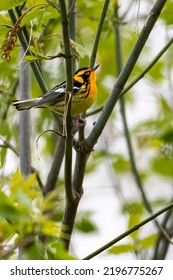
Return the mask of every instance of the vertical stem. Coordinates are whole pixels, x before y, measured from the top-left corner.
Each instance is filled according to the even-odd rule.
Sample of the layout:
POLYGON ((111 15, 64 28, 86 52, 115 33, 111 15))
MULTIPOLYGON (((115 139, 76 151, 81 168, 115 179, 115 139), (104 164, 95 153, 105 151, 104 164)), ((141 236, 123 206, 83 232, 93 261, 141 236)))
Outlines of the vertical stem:
POLYGON ((58 179, 59 174, 63 159, 64 155, 64 150, 65 142, 64 138, 60 137, 58 137, 54 155, 53 157, 53 161, 49 172, 45 186, 43 187, 43 191, 44 195, 48 194, 50 192, 55 189, 56 183, 58 179))
MULTIPOLYGON (((25 176, 29 175, 31 172, 31 159, 30 138, 30 112, 28 111, 21 111, 19 117, 19 140, 20 160, 20 167, 22 175, 25 176)), ((19 90, 20 94, 19 98, 22 99, 29 99, 30 95, 30 76, 29 65, 26 64, 26 62, 20 64, 19 75, 19 90)), ((22 247, 19 247, 18 257, 21 259, 23 258, 23 252, 22 247)), ((23 49, 20 49, 20 60, 23 56, 23 52, 24 53, 23 49)))
MULTIPOLYGON (((31 151, 30 146, 30 115, 29 111, 24 111, 20 112, 19 120, 19 124, 20 150, 20 163, 21 173, 25 176, 27 176, 31 171, 31 159, 30 155, 31 151)), ((20 99, 29 99, 30 97, 30 73, 29 66, 26 62, 22 62, 20 65, 19 74, 19 85, 20 99)), ((23 49, 21 49, 20 52, 20 59, 22 58, 24 53, 23 49)))
MULTIPOLYGON (((120 99, 120 107, 123 125, 124 127, 124 132, 129 154, 130 161, 132 172, 138 188, 140 190, 145 207, 150 214, 152 214, 152 208, 148 200, 144 191, 143 187, 138 170, 136 165, 134 153, 129 132, 126 116, 125 100, 123 96, 120 99)), ((121 57, 122 57, 121 53, 121 49, 120 40, 121 42, 120 35, 120 29, 119 24, 115 23, 114 26, 115 35, 116 41, 116 56, 117 74, 119 75, 121 71, 122 67, 122 62, 121 57)), ((117 19, 118 17, 118 5, 115 5, 114 10, 114 14, 117 19)))
MULTIPOLYGON (((125 136, 126 141, 130 160, 131 168, 137 186, 141 194, 144 205, 147 211, 152 215, 153 211, 150 203, 147 197, 143 187, 142 181, 141 181, 137 166, 136 165, 134 153, 130 135, 129 132, 126 116, 125 101, 123 95, 120 99, 120 107, 125 136)), ((120 29, 119 24, 115 23, 114 28, 115 32, 116 44, 116 58, 117 70, 118 76, 121 71, 122 65, 121 55, 120 34, 120 29)), ((157 221, 158 220, 154 220, 156 226, 162 233, 168 242, 171 242, 169 237, 167 234, 157 221)), ((118 17, 118 4, 115 4, 114 9, 114 14, 117 19, 118 17)))
MULTIPOLYGON (((154 249, 153 255, 151 259, 156 260, 161 260, 165 259, 167 253, 170 245, 170 242, 163 236, 162 232, 159 232, 156 243, 154 249)), ((166 228, 168 233, 170 237, 171 238, 173 234, 173 230, 172 232, 173 226, 173 211, 171 208, 169 211, 165 213, 161 226, 163 227, 161 228, 166 228)))
POLYGON ((89 148, 93 148, 98 139, 102 132, 113 110, 117 101, 118 100, 125 85, 134 67, 141 52, 142 51, 147 40, 149 35, 153 28, 160 14, 160 13, 164 6, 167 1, 165 0, 156 0, 149 14, 146 22, 133 48, 128 58, 126 63, 123 68, 117 80, 107 101, 102 111, 102 113, 98 119, 96 125, 94 126, 92 131, 86 141, 86 143, 89 148))
MULTIPOLYGON (((139 189, 142 194, 143 201, 146 208, 149 212, 151 215, 152 213, 152 209, 146 197, 138 171, 136 166, 133 149, 129 132, 126 116, 125 100, 123 96, 120 99, 120 106, 121 114, 124 130, 125 137, 127 145, 130 161, 132 172, 137 185, 139 189)), ((114 23, 114 29, 116 41, 116 56, 117 74, 119 75, 122 69, 122 59, 121 48, 120 41, 121 43, 120 32, 120 28, 119 23, 114 23)), ((118 20, 118 2, 114 7, 114 15, 118 20)))
POLYGON ((69 26, 69 30, 70 38, 74 41, 76 41, 76 9, 75 2, 77 1, 72 0, 68 0, 68 10, 69 26))
MULTIPOLYGON (((76 7, 75 2, 77 1, 73 0, 68 0, 68 11, 69 25, 69 29, 70 39, 72 39, 75 43, 76 39, 76 7)), ((73 57, 73 71, 74 73, 77 69, 76 64, 76 59, 77 58, 73 57)))
MULTIPOLYGON (((67 197, 65 211, 63 219, 63 223, 66 227, 62 228, 61 237, 67 249, 69 248, 70 241, 75 219, 78 206, 81 197, 83 192, 82 187, 85 170, 86 164, 89 154, 81 152, 77 152, 73 178, 72 187, 72 198, 70 201, 67 197)), ((102 28, 109 1, 105 0, 105 2, 107 5, 105 4, 102 13, 99 25, 93 50, 93 66, 94 66, 96 54, 102 28)), ((72 5, 74 5, 74 1, 70 0, 69 1, 70 11, 72 11, 72 5)), ((83 138, 84 135, 82 130, 82 133, 80 134, 80 138, 83 138)), ((75 20, 71 18, 70 21, 71 19, 74 25, 75 20)), ((73 28, 75 27, 73 25, 72 31, 70 32, 74 32, 73 28)), ((75 38, 73 33, 72 37, 73 39, 75 38)), ((74 12, 71 16, 72 17, 74 16, 74 12)), ((92 64, 89 65, 92 67, 92 64)))
POLYGON ((64 216, 63 217, 60 237, 64 244, 66 249, 69 250, 69 244, 73 227, 73 220, 71 217, 75 216, 77 208, 73 206, 74 202, 74 196, 72 188, 72 132, 72 128, 71 105, 71 98, 73 91, 73 81, 72 60, 71 49, 70 45, 69 24, 67 14, 66 5, 64 0, 59 0, 60 13, 61 17, 62 26, 63 38, 64 49, 66 57, 66 79, 67 83, 66 88, 66 103, 67 109, 66 107, 67 112, 66 119, 66 131, 65 154, 65 192, 66 196, 64 216))
POLYGON ((101 34, 103 26, 103 25, 107 11, 109 4, 110 0, 105 0, 104 3, 104 4, 100 18, 97 31, 93 47, 90 59, 90 67, 93 68, 94 66, 97 52, 98 46, 100 39, 101 34))
POLYGON ((72 128, 71 107, 71 97, 73 90, 73 82, 72 63, 72 59, 70 45, 69 27, 67 14, 66 5, 64 0, 59 0, 60 13, 61 17, 62 26, 63 40, 64 48, 66 59, 66 83, 67 81, 66 90, 66 106, 67 114, 65 118, 66 126, 66 133, 65 154, 65 184, 66 196, 67 200, 72 200, 73 198, 72 185, 71 187, 72 177, 72 128))

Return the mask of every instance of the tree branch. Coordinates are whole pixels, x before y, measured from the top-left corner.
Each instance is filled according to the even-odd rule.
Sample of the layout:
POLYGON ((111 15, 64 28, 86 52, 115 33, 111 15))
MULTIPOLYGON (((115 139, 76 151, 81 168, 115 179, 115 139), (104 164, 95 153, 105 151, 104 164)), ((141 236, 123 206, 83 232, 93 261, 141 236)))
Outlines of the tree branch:
POLYGON ((104 251, 108 249, 115 244, 140 228, 165 212, 173 207, 173 202, 171 203, 165 207, 158 211, 154 214, 147 218, 141 222, 135 225, 125 232, 112 240, 89 255, 82 259, 84 260, 88 260, 96 256, 104 251))
POLYGON ((66 198, 64 215, 63 217, 61 230, 60 237, 68 251, 69 246, 69 242, 71 235, 70 233, 67 237, 66 230, 73 229, 74 222, 71 218, 71 216, 76 215, 77 207, 74 207, 75 200, 74 195, 72 188, 72 147, 73 143, 72 136, 72 128, 71 105, 71 98, 73 90, 73 81, 72 62, 72 58, 70 46, 70 42, 69 27, 67 15, 66 5, 64 0, 59 1, 60 13, 61 17, 63 37, 64 49, 66 57, 66 79, 67 83, 66 88, 66 109, 67 113, 65 116, 64 114, 65 122, 66 139, 65 146, 65 190, 66 198))
MULTIPOLYGON (((75 43, 76 39, 76 6, 75 4, 76 0, 68 0, 68 15, 69 23, 68 21, 69 25, 69 31, 70 39, 72 39, 75 43)), ((76 58, 74 55, 73 60, 73 71, 74 73, 77 69, 76 64, 76 58)))
POLYGON ((136 78, 131 82, 130 83, 122 92, 120 96, 122 96, 126 93, 141 79, 145 76, 158 61, 171 45, 173 42, 173 36, 168 42, 155 57, 150 64, 146 67, 144 71, 137 76, 137 78, 136 78))
POLYGON ((68 114, 64 115, 65 123, 66 139, 65 150, 65 183, 66 199, 70 201, 73 200, 72 183, 71 185, 72 179, 72 134, 71 127, 72 123, 71 112, 71 97, 73 90, 73 83, 72 62, 72 58, 70 46, 70 42, 69 29, 67 14, 65 1, 63 0, 59 1, 60 13, 61 17, 62 27, 63 36, 64 50, 66 58, 66 83, 67 81, 66 90, 66 108, 65 110, 68 114))
MULTIPOLYGON (((172 44, 173 42, 173 36, 168 42, 160 51, 154 58, 151 62, 144 70, 144 71, 139 74, 134 80, 129 83, 122 92, 121 91, 120 97, 124 95, 139 81, 147 74, 163 55, 172 44)), ((103 106, 100 107, 92 111, 86 113, 85 117, 89 117, 90 116, 98 113, 102 111, 103 110, 103 106)))
POLYGON ((100 18, 97 31, 95 38, 93 47, 90 59, 90 67, 93 68, 95 64, 95 61, 98 47, 99 43, 102 30, 104 21, 105 21, 105 19, 108 8, 110 0, 105 0, 104 3, 104 4, 100 18))
POLYGON ((5 148, 7 148, 11 150, 18 156, 19 156, 19 154, 16 149, 11 143, 7 141, 1 136, 0 137, 0 138, 2 142, 2 144, 0 144, 0 147, 5 148))
POLYGON ((62 162, 64 155, 65 142, 64 138, 60 137, 58 137, 57 142, 56 148, 55 149, 55 153, 54 153, 52 165, 49 172, 45 186, 43 188, 43 194, 46 195, 51 191, 55 189, 56 183, 58 179, 59 174, 62 162))
MULTIPOLYGON (((78 205, 83 192, 82 187, 85 170, 86 164, 89 155, 87 152, 86 154, 82 152, 77 152, 73 179, 72 186, 72 190, 74 195, 74 199, 70 201, 69 200, 67 205, 66 203, 66 207, 64 216, 63 220, 63 224, 69 226, 64 228, 64 231, 62 231, 62 240, 63 238, 67 249, 69 248, 71 234, 73 229, 75 217, 76 215, 78 205)), ((106 4, 105 4, 102 13, 98 30, 96 37, 95 43, 93 49, 93 59, 95 60, 97 49, 101 32, 107 9, 106 4)), ((84 137, 84 132, 82 127, 82 131, 79 132, 80 141, 82 141, 84 137)), ((106 0, 107 6, 109 1, 106 0)), ((73 0, 72 3, 73 5, 73 0)))
MULTIPOLYGON (((136 165, 134 153, 130 135, 128 127, 126 115, 125 100, 123 96, 120 99, 120 109, 122 120, 124 131, 124 133, 127 145, 129 156, 132 173, 138 189, 139 190, 142 197, 143 202, 146 209, 152 216, 153 212, 153 211, 150 203, 144 190, 142 182, 136 165)), ((114 29, 116 41, 116 48, 115 46, 116 52, 116 58, 117 72, 118 76, 121 71, 122 65, 122 60, 120 40, 120 25, 116 23, 114 23, 114 29)), ((160 230, 167 240, 168 241, 172 244, 172 243, 169 237, 165 231, 158 222, 157 220, 154 220, 156 227, 160 230)), ((115 4, 114 9, 114 16, 119 19, 118 14, 118 6, 119 5, 115 4)))
MULTIPOLYGON (((28 111, 21 111, 19 115, 19 140, 20 142, 19 147, 20 159, 20 165, 21 173, 25 176, 29 175, 31 172, 31 157, 30 136, 30 112, 28 111)), ((30 97, 30 72, 28 66, 25 61, 25 63, 20 64, 19 85, 19 89, 20 95, 19 99, 29 99, 30 97)), ((22 58, 24 52, 22 48, 20 51, 20 58, 22 58)))
POLYGON ((148 38, 148 37, 152 30, 166 2, 166 0, 157 0, 153 6, 149 14, 146 22, 139 36, 137 41, 132 50, 128 58, 126 63, 121 72, 114 86, 110 95, 97 122, 86 141, 86 145, 90 148, 92 149, 96 143, 104 128, 114 108, 116 103, 119 98, 124 87, 136 63, 138 58, 141 53, 148 38))
MULTIPOLYGON (((170 243, 164 235, 160 232, 157 238, 156 244, 155 246, 153 255, 152 259, 155 260, 161 260, 165 259, 166 254, 168 250, 170 243)), ((161 226, 165 229, 167 233, 170 237, 170 239, 173 235, 173 230, 172 232, 173 224, 173 218, 172 220, 173 213, 173 209, 171 208, 165 215, 162 222, 161 226)))

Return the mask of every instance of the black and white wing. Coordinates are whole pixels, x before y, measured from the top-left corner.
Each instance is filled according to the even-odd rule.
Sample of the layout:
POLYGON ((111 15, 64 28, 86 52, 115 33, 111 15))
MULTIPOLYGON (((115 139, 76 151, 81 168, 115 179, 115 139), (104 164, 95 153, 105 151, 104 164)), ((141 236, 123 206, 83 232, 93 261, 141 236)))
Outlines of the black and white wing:
MULTIPOLYGON (((58 85, 57 85, 50 90, 49 92, 42 96, 42 98, 37 104, 38 108, 41 104, 42 105, 49 102, 53 102, 55 101, 60 102, 64 100, 65 98, 66 87, 66 83, 65 81, 58 85)), ((79 91, 82 85, 82 83, 75 81, 74 80, 73 90, 73 94, 79 91)))

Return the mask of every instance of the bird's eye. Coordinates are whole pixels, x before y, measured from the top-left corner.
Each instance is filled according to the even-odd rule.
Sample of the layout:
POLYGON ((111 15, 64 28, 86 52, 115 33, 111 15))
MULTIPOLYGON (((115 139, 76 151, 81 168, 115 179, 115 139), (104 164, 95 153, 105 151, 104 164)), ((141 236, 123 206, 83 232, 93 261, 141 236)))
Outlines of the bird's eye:
POLYGON ((88 76, 90 73, 91 72, 85 72, 84 74, 88 76))
POLYGON ((90 72, 85 72, 81 75, 84 79, 89 77, 90 76, 90 72))

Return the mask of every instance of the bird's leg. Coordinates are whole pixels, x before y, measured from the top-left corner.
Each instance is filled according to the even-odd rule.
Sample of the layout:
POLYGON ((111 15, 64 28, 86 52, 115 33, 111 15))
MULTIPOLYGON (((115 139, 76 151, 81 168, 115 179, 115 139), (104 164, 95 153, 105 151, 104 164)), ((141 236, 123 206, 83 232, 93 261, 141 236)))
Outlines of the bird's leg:
POLYGON ((78 115, 77 115, 73 117, 72 122, 72 135, 73 135, 78 131, 80 127, 84 127, 86 123, 86 120, 82 118, 78 115))

